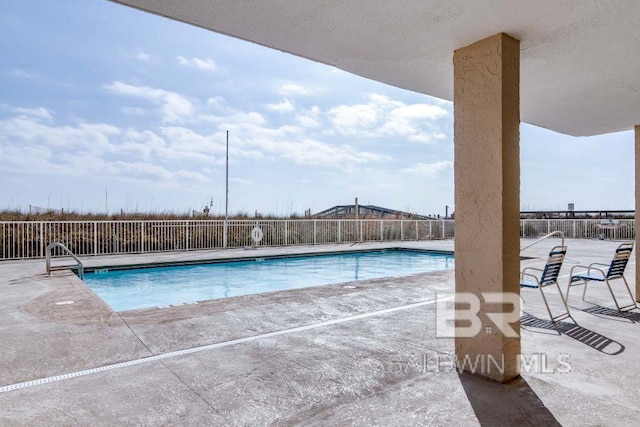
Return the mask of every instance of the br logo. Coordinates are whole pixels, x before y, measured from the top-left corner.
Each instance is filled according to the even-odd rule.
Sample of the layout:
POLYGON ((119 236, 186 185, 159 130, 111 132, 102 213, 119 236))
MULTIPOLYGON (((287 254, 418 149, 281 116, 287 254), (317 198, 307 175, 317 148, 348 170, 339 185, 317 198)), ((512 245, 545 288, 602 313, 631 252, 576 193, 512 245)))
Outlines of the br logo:
POLYGON ((506 337, 516 338, 520 335, 510 326, 521 318, 521 297, 516 293, 490 292, 479 293, 455 293, 455 298, 450 296, 443 297, 436 293, 436 336, 449 338, 458 337, 467 338, 474 337, 482 333, 491 334, 495 328, 506 337), (490 324, 483 324, 479 314, 483 305, 485 306, 483 311, 490 324))

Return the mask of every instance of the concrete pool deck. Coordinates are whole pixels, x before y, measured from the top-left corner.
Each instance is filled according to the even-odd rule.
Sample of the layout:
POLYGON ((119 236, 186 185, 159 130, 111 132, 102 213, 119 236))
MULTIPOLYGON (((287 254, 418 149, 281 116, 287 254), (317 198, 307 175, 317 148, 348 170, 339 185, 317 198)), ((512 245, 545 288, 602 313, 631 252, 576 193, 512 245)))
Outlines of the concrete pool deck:
MULTIPOLYGON (((452 296, 455 278, 452 270, 399 278, 381 279, 247 296, 169 307, 115 313, 69 271, 58 271, 48 278, 44 273, 44 260, 0 263, 0 341, 2 345, 0 387, 93 369, 71 379, 60 379, 0 393, 0 425, 425 425, 637 425, 640 416, 639 399, 640 310, 621 317, 609 309, 614 305, 604 286, 589 285, 589 304, 581 301, 581 287, 571 291, 570 310, 579 326, 564 321, 556 330, 549 323, 538 289, 523 289, 524 311, 522 338, 522 355, 537 363, 518 380, 504 386, 455 371, 451 365, 454 339, 436 337, 435 296, 452 296)), ((87 266, 98 268, 115 265, 277 255, 387 247, 407 247, 445 251, 454 249, 450 241, 298 247, 172 253, 83 258, 87 266)), ((569 239, 563 275, 576 263, 608 262, 619 242, 569 239)), ((559 240, 548 240, 523 252, 523 256, 540 257, 522 261, 522 266, 543 266, 548 250, 559 240)), ((635 261, 627 267, 626 276, 633 288, 635 261)))

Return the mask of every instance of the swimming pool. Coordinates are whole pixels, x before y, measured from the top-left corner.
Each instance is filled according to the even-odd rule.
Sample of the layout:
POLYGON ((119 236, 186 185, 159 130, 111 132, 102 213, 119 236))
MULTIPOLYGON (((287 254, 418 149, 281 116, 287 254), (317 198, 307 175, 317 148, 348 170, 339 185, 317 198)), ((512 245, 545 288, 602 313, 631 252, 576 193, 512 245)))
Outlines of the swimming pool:
POLYGON ((361 280, 408 275, 453 268, 453 255, 421 251, 399 250, 377 251, 278 258, 265 258, 207 264, 91 272, 84 275, 84 282, 116 311, 171 305, 237 296, 361 280))

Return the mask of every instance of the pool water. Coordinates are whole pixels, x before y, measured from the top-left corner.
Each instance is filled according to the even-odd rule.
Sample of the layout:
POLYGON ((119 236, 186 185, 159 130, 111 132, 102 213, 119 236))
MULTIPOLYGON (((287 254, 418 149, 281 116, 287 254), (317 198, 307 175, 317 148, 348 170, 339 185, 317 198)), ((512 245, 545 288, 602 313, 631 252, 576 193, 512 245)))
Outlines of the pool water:
POLYGON ((414 251, 393 251, 381 251, 269 259, 261 259, 182 266, 92 272, 85 274, 84 282, 116 311, 163 306, 244 295, 369 279, 410 275, 453 268, 453 255, 414 251))

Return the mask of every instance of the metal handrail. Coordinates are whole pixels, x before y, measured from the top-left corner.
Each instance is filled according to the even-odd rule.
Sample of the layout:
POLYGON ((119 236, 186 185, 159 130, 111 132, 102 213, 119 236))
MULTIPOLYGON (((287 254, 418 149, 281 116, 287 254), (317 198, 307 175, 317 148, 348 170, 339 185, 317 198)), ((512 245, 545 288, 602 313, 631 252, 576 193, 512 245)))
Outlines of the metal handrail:
POLYGON ((556 230, 542 237, 529 245, 525 247, 520 249, 520 253, 527 249, 544 240, 559 234, 562 239, 562 246, 564 246, 564 234, 562 231, 556 230))
POLYGON ((84 266, 80 259, 70 250, 66 246, 59 242, 54 242, 49 244, 46 248, 46 267, 47 275, 51 275, 51 253, 52 249, 58 247, 62 249, 77 262, 77 266, 68 266, 71 267, 77 267, 78 271, 78 275, 80 279, 83 279, 84 273, 84 266))

